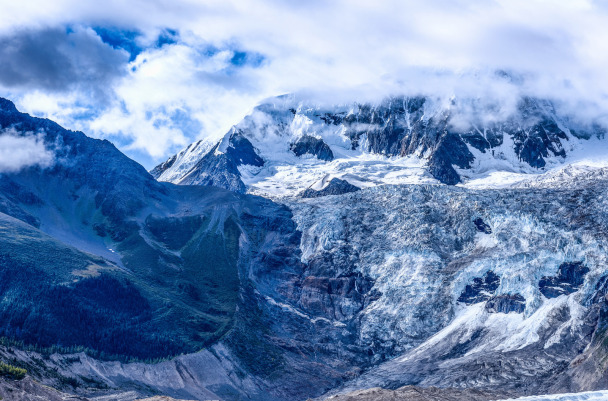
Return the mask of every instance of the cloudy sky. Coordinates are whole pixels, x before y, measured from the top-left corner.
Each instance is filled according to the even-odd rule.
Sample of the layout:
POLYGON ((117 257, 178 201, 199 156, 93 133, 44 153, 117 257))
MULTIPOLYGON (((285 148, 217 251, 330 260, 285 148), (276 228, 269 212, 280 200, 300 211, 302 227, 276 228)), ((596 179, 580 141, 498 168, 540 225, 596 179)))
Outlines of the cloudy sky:
POLYGON ((192 0, 20 1, 0 0, 0 95, 13 100, 21 111, 55 120, 67 128, 81 130, 88 135, 111 140, 124 152, 149 169, 197 138, 218 138, 263 99, 290 92, 331 102, 375 100, 392 93, 435 93, 500 98, 514 91, 487 78, 499 69, 524 78, 522 92, 554 99, 584 114, 601 115, 608 107, 608 8, 600 2, 564 0, 484 0, 368 1, 192 0))

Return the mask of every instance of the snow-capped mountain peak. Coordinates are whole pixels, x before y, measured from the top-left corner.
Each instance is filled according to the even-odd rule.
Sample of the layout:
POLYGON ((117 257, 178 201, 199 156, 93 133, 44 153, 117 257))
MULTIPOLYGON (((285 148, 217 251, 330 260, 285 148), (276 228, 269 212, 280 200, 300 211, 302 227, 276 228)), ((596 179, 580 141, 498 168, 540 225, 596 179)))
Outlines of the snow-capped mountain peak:
MULTIPOLYGON (((514 182, 567 165, 574 153, 579 156, 603 141, 604 131, 592 122, 583 126, 572 123, 569 116, 558 116, 549 101, 526 98, 522 98, 515 113, 490 118, 485 115, 486 111, 473 100, 451 100, 447 103, 424 97, 393 97, 376 104, 322 105, 312 102, 298 101, 291 95, 267 100, 258 106, 219 141, 213 155, 216 159, 229 151, 233 138, 241 137, 248 142, 262 161, 235 161, 230 174, 244 185, 227 185, 240 191, 273 197, 294 196, 333 176, 361 188, 379 185, 417 183, 484 186, 500 185, 501 178, 514 182)), ((154 169, 152 173, 161 181, 221 185, 222 179, 213 179, 208 171, 202 180, 184 179, 193 175, 196 169, 209 170, 211 164, 218 164, 211 156, 200 162, 211 147, 206 142, 204 147, 191 145, 154 169)))

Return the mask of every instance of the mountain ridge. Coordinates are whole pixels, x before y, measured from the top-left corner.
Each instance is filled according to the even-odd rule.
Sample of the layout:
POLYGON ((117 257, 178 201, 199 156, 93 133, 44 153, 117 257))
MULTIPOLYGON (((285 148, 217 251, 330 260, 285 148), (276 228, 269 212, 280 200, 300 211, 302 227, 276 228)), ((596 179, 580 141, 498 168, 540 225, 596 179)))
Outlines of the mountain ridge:
MULTIPOLYGON (((482 100, 454 99, 442 103, 428 97, 389 97, 375 104, 356 103, 334 106, 322 106, 306 101, 296 101, 294 96, 285 95, 265 100, 231 130, 226 137, 237 131, 251 142, 267 165, 255 164, 256 169, 245 168, 249 163, 242 163, 240 175, 248 192, 271 196, 294 196, 304 189, 316 184, 323 173, 344 179, 357 186, 421 182, 465 185, 469 181, 494 172, 537 174, 559 166, 567 161, 569 152, 592 138, 603 138, 605 131, 594 122, 574 123, 571 115, 557 116, 551 101, 522 97, 513 113, 503 115, 484 105, 482 100), (294 188, 287 177, 298 178, 298 187, 294 188), (400 169, 400 176, 391 172, 400 169), (379 176, 378 171, 383 171, 385 177, 379 176)), ((156 179, 178 183, 185 176, 165 175, 159 174, 156 179)), ((199 160, 204 156, 208 163, 212 157, 206 153, 198 156, 199 160)), ((239 176, 233 168, 230 173, 234 177, 239 176)))

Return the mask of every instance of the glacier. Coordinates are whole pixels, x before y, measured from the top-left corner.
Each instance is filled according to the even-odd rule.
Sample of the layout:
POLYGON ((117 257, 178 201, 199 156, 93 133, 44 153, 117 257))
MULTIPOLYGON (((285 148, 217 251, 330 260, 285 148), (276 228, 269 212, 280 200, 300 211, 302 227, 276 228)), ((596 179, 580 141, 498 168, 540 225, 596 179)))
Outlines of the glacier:
POLYGON ((301 233, 302 262, 310 267, 299 298, 268 297, 272 305, 284 305, 282 311, 314 321, 315 311, 335 327, 345 325, 342 334, 330 341, 371 349, 361 374, 326 393, 332 395, 373 387, 394 388, 405 385, 507 388, 530 394, 583 388, 590 384, 571 371, 587 369, 599 340, 594 333, 603 305, 597 294, 605 273, 603 231, 605 203, 600 194, 605 185, 607 144, 602 127, 591 124, 585 129, 573 123, 573 118, 557 115, 549 102, 536 99, 522 99, 517 116, 451 133, 450 118, 458 118, 458 102, 447 105, 420 98, 390 98, 373 105, 321 105, 285 96, 266 100, 233 129, 249 139, 264 162, 260 168, 241 164, 238 171, 248 193, 263 196, 288 205, 301 233), (554 298, 545 298, 539 283, 569 263, 580 263, 590 270, 576 290, 554 298), (479 302, 468 305, 458 301, 466 287, 490 272, 501 277, 498 287, 479 302), (325 277, 357 277, 360 296, 337 294, 325 277), (363 191, 336 196, 321 196, 338 179, 363 191), (317 138, 307 153, 301 149, 302 138, 317 138), (490 232, 475 230, 470 223, 480 219, 490 232), (448 140, 460 154, 449 154, 441 141, 448 140), (593 234, 570 222, 575 214, 582 227, 594 226, 593 234), (331 152, 316 155, 321 140, 331 152), (565 377, 550 385, 557 371, 565 377), (537 377, 536 383, 528 383, 525 376, 537 377))

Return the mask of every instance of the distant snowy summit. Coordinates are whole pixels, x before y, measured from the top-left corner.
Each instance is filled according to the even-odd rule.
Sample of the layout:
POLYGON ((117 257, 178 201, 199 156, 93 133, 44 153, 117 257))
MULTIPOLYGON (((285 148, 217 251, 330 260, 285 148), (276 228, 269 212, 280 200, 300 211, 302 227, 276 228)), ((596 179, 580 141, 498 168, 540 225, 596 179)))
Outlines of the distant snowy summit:
POLYGON ((297 196, 307 190, 322 191, 335 177, 359 188, 388 184, 421 183, 483 187, 509 185, 535 175, 576 163, 605 166, 605 130, 592 121, 574 123, 572 116, 558 115, 550 101, 522 97, 512 112, 497 112, 496 108, 478 100, 439 100, 426 97, 390 97, 376 104, 349 104, 326 106, 307 101, 299 101, 291 94, 265 100, 215 144, 204 140, 192 144, 152 170, 151 174, 159 180, 180 184, 212 185, 243 193, 247 192, 270 197, 297 196))

